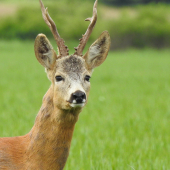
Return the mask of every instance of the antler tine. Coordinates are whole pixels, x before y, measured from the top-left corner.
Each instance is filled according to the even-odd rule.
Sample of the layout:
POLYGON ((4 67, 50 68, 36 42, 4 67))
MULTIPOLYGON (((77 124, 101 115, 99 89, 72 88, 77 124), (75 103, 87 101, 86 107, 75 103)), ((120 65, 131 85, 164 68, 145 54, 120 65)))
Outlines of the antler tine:
POLYGON ((68 51, 69 51, 67 46, 65 46, 64 41, 60 36, 57 30, 57 28, 54 22, 50 16, 46 7, 46 10, 41 0, 39 0, 40 2, 41 9, 43 18, 45 22, 48 26, 50 29, 56 41, 58 48, 59 52, 59 56, 58 57, 66 56, 69 55, 68 51))
POLYGON ((75 49, 76 50, 74 54, 76 55, 80 55, 80 56, 84 55, 82 53, 85 46, 89 38, 96 23, 97 19, 97 6, 98 0, 96 0, 93 7, 93 16, 90 18, 85 19, 85 21, 90 21, 90 23, 85 34, 84 34, 80 40, 80 42, 77 48, 76 46, 75 49))

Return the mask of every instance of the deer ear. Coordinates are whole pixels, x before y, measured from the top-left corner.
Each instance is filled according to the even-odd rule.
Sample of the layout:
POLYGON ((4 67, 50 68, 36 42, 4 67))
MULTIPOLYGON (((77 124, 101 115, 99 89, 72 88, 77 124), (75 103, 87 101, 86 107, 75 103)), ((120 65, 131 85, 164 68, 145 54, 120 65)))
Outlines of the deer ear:
POLYGON ((48 69, 52 69, 56 61, 57 57, 56 53, 53 48, 46 36, 43 34, 38 34, 37 38, 36 36, 34 47, 35 55, 37 59, 41 65, 48 69))
POLYGON ((90 47, 87 52, 83 57, 84 58, 89 69, 91 70, 96 67, 102 64, 106 58, 110 47, 110 44, 111 42, 109 33, 106 31, 104 31, 99 37, 90 47))

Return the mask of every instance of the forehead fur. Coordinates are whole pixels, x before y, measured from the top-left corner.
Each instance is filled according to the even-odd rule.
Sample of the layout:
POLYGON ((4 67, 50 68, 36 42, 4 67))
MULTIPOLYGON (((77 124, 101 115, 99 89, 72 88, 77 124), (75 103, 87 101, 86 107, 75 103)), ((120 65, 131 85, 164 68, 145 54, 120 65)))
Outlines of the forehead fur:
POLYGON ((60 67, 58 68, 63 70, 60 70, 66 73, 67 74, 75 72, 73 73, 79 73, 84 72, 86 68, 85 67, 85 60, 82 58, 77 56, 71 55, 72 56, 65 57, 61 59, 57 60, 57 68, 60 67))

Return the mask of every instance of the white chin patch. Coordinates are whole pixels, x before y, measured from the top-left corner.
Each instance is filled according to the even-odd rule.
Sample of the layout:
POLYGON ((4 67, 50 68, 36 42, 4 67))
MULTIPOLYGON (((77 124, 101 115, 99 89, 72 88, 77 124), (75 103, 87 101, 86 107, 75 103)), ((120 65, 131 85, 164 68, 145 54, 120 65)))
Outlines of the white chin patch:
POLYGON ((76 103, 71 103, 70 106, 74 108, 78 107, 82 107, 86 104, 85 103, 75 104, 76 103))
POLYGON ((73 103, 70 104, 72 108, 73 107, 83 107, 85 104, 86 100, 84 98, 82 102, 83 103, 77 103, 76 100, 73 100, 73 103))

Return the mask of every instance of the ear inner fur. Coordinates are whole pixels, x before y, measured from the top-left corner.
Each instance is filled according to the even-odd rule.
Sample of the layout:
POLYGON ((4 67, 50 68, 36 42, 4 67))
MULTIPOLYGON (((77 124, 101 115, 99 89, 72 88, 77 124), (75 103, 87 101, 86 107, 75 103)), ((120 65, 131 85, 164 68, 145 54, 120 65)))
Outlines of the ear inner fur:
POLYGON ((57 58, 56 52, 54 50, 52 46, 47 38, 44 34, 40 34, 36 37, 34 47, 35 51, 35 55, 40 64, 44 66, 45 68, 49 69, 53 68, 54 65, 57 58))
POLYGON ((107 31, 104 31, 99 37, 90 47, 87 52, 83 57, 84 58, 89 69, 92 69, 102 64, 106 58, 109 50, 111 41, 110 42, 110 37, 107 31))

